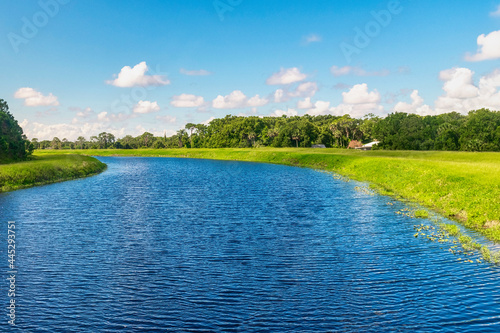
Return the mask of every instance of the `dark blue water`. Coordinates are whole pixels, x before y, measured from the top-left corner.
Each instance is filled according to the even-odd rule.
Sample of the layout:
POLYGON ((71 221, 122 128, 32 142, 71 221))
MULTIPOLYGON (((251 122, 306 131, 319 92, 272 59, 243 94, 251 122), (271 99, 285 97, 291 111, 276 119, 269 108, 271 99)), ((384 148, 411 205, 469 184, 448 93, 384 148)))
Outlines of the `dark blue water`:
MULTIPOLYGON (((335 180, 331 175, 307 169, 261 164, 198 160, 149 158, 101 158, 109 167, 105 173, 94 177, 24 190, 0 195, 0 219, 2 223, 0 245, 0 269, 3 277, 7 277, 7 220, 16 222, 16 324, 21 332, 221 332, 496 332, 500 331, 500 270, 485 264, 463 264, 439 244, 413 238, 415 221, 395 214, 404 204, 387 205, 389 198, 367 195, 354 190, 356 184, 335 180)), ((7 323, 8 282, 2 278, 1 289, 0 329, 11 330, 7 323)))

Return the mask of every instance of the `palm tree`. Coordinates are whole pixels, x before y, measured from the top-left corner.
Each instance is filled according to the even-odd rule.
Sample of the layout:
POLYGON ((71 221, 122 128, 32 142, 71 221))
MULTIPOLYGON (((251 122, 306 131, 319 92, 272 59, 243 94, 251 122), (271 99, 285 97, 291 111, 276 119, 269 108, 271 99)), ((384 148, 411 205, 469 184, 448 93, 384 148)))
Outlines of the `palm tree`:
POLYGON ((295 130, 292 134, 292 140, 295 140, 296 142, 296 146, 298 149, 298 143, 301 137, 300 132, 297 130, 295 130))
POLYGON ((185 125, 185 129, 189 129, 190 131, 190 143, 192 149, 193 147, 193 143, 192 138, 193 132, 196 128, 196 124, 190 123, 188 123, 185 125))
POLYGON ((249 140, 253 141, 252 142, 253 147, 255 144, 256 133, 254 132, 250 132, 247 136, 249 140))
POLYGON ((80 145, 80 149, 83 149, 83 146, 85 142, 85 138, 83 136, 79 136, 77 139, 77 143, 80 145))

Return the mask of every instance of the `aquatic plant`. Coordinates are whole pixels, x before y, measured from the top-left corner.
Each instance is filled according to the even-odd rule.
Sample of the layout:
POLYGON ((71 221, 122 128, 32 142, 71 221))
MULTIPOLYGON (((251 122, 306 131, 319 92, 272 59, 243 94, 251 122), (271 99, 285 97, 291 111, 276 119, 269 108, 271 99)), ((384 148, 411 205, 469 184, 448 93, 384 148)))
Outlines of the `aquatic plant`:
POLYGON ((424 210, 417 210, 416 212, 415 210, 414 216, 417 218, 428 218, 429 216, 429 215, 428 211, 424 210))

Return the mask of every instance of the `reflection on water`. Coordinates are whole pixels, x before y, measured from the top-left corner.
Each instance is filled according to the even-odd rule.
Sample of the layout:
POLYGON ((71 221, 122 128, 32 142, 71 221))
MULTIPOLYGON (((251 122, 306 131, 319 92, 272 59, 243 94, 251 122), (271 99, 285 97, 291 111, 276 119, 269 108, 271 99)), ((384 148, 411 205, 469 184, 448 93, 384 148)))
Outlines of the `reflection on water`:
MULTIPOLYGON (((104 173, 94 177, 0 195, 0 219, 16 221, 18 270, 17 321, 20 331, 55 332, 87 331, 94 332, 153 331, 316 332, 320 331, 359 332, 401 331, 478 332, 499 332, 500 298, 500 271, 486 264, 462 264, 439 243, 428 243, 413 237, 415 221, 394 214, 402 205, 388 206, 386 198, 354 191, 355 184, 336 180, 330 175, 312 170, 273 165, 216 161, 153 158, 101 158, 110 168, 104 173)), ((6 259, 0 262, 1 272, 8 272, 6 259)), ((2 239, 6 239, 6 223, 2 223, 2 239)), ((6 258, 6 245, 0 246, 2 258, 6 258)), ((4 306, 8 301, 6 293, 2 292, 4 306)), ((5 316, 0 328, 8 328, 5 316)))

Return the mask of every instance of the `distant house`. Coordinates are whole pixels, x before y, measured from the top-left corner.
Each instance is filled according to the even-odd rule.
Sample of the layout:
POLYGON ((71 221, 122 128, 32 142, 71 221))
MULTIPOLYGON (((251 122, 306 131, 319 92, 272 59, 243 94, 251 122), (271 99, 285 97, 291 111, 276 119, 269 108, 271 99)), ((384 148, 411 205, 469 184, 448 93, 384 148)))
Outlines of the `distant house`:
POLYGON ((355 140, 351 140, 348 146, 348 149, 357 149, 363 146, 363 144, 359 141, 355 140))
POLYGON ((367 144, 363 145, 360 147, 354 148, 356 149, 365 151, 372 150, 372 147, 380 143, 379 141, 375 141, 371 142, 367 144))
POLYGON ((313 147, 311 148, 325 148, 327 147, 323 144, 316 144, 311 146, 313 147))

